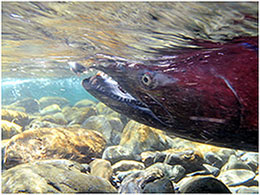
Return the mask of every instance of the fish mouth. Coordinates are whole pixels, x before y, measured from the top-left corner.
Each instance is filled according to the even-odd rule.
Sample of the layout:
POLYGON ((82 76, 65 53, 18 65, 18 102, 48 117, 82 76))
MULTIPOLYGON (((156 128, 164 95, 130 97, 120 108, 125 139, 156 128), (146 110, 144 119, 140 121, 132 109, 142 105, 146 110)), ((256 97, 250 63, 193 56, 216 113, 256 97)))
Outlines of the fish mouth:
POLYGON ((163 128, 170 125, 161 120, 152 110, 149 106, 129 93, 129 92, 121 87, 120 84, 107 74, 94 67, 94 68, 99 70, 92 76, 86 78, 82 81, 82 85, 86 91, 87 91, 97 99, 105 104, 109 107, 118 112, 125 115, 130 118, 135 120, 141 123, 159 128, 163 128))

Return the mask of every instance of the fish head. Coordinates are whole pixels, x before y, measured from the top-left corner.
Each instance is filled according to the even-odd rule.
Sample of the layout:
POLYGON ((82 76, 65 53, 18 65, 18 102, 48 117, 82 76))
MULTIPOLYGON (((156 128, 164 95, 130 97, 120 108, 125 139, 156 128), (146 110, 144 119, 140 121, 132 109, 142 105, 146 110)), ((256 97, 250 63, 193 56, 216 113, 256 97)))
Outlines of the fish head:
MULTIPOLYGON (((163 71, 167 69, 162 66, 158 66, 136 62, 132 62, 120 60, 112 60, 110 59, 91 67, 103 72, 108 77, 111 82, 112 80, 117 83, 117 87, 124 91, 137 101, 142 103, 148 109, 153 113, 148 116, 153 117, 162 124, 169 126, 175 125, 175 120, 171 113, 167 109, 165 102, 170 99, 165 96, 169 90, 171 90, 178 81, 173 75, 163 71)), ((108 88, 112 92, 111 87, 108 88)), ((112 106, 108 104, 108 106, 112 106)))

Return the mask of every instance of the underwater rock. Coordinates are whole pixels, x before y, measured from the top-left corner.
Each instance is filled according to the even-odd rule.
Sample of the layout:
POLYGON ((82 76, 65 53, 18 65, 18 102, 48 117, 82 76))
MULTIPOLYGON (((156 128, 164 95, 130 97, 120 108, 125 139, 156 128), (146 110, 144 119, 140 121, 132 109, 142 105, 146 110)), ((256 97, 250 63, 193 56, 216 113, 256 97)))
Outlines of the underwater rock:
POLYGON ((153 128, 147 126, 136 122, 135 121, 131 121, 129 122, 128 122, 123 131, 120 143, 120 145, 129 148, 133 153, 138 154, 148 150, 155 151, 160 151, 165 150, 171 148, 171 144, 169 141, 169 137, 165 135, 165 133, 160 130, 153 128))
POLYGON ((174 190, 169 178, 165 177, 163 171, 156 167, 152 167, 154 168, 147 169, 140 171, 135 172, 131 174, 124 178, 119 188, 118 192, 121 193, 142 193, 146 192, 153 193, 163 190, 160 192, 166 192, 170 193, 174 192, 174 190), (166 188, 162 189, 162 186, 166 186, 166 188), (156 185, 152 184, 154 183, 158 184, 156 185))
POLYGON ((60 106, 56 104, 54 104, 44 107, 41 111, 40 109, 40 113, 42 116, 47 115, 51 115, 56 113, 61 112, 61 110, 60 106))
POLYGON ((26 109, 23 107, 12 107, 8 105, 6 106, 2 106, 2 109, 6 109, 16 111, 22 112, 26 112, 26 109))
POLYGON ((1 123, 1 131, 2 139, 8 139, 15 135, 20 133, 22 132, 22 128, 21 126, 14 123, 15 122, 10 122, 6 120, 2 120, 1 123))
POLYGON ((30 113, 30 114, 32 113, 39 112, 39 102, 35 99, 31 98, 27 97, 29 98, 25 98, 21 100, 19 100, 13 103, 8 106, 11 110, 13 108, 15 109, 17 107, 22 107, 24 108, 26 113, 30 113))
POLYGON ((86 107, 92 107, 97 103, 95 102, 94 102, 88 99, 85 99, 81 100, 75 103, 74 107, 79 107, 77 108, 86 107))
MULTIPOLYGON (((28 129, 33 129, 33 127, 36 128, 38 126, 38 128, 43 127, 52 127, 49 125, 50 126, 44 125, 39 125, 40 124, 44 124, 44 122, 48 122, 53 124, 53 123, 59 126, 64 126, 68 123, 63 114, 59 112, 60 113, 57 113, 53 115, 47 115, 40 117, 37 118, 30 122, 28 129), (39 124, 37 125, 35 124, 39 124)), ((54 128, 55 126, 55 125, 53 126, 54 128)))
POLYGON ((172 181, 177 182, 185 176, 185 168, 184 168, 180 165, 178 165, 172 166, 165 163, 158 162, 146 168, 145 171, 153 171, 155 169, 160 169, 165 177, 169 178, 172 181))
POLYGON ((250 166, 245 163, 237 157, 235 155, 231 155, 228 161, 221 169, 222 172, 232 169, 243 169, 252 170, 250 166))
POLYGON ((220 171, 220 169, 216 167, 212 166, 208 164, 203 164, 203 166, 204 166, 206 171, 210 174, 216 177, 219 175, 220 171))
POLYGON ((9 141, 11 140, 9 139, 4 139, 6 140, 1 140, 1 160, 2 170, 5 170, 4 162, 4 158, 6 146, 7 146, 9 141))
POLYGON ((180 193, 231 193, 227 186, 220 181, 213 177, 205 176, 198 176, 194 177, 187 177, 182 179, 178 184, 180 193))
POLYGON ((43 128, 31 130, 28 130, 11 138, 9 143, 6 148, 5 153, 4 162, 6 168, 10 168, 19 164, 24 163, 30 162, 41 159, 68 159, 76 161, 82 163, 87 163, 91 162, 95 158, 100 158, 105 147, 106 143, 104 136, 98 132, 81 128, 65 128, 59 127, 57 128, 43 128))
POLYGON ((251 167, 251 168, 255 173, 259 165, 258 158, 259 160, 259 153, 252 152, 248 152, 244 154, 242 154, 244 155, 240 157, 241 160, 251 167))
POLYGON ((141 160, 144 164, 146 168, 147 167, 155 163, 154 159, 158 156, 158 154, 162 153, 158 151, 154 152, 155 151, 144 151, 146 152, 143 152, 139 155, 141 156, 141 160))
POLYGON ((259 194, 259 187, 257 186, 245 187, 247 186, 240 186, 238 187, 229 187, 230 191, 235 194, 259 194))
POLYGON ((98 115, 96 116, 92 116, 88 118, 83 122, 82 127, 89 129, 92 129, 100 132, 105 136, 108 143, 109 144, 110 144, 110 140, 112 132, 112 128, 106 116, 102 115, 98 115))
POLYGON ((138 161, 141 160, 141 157, 138 155, 132 153, 128 148, 118 145, 114 146, 110 146, 105 149, 102 156, 102 159, 105 159, 111 162, 111 164, 113 164, 121 160, 134 160, 138 161))
POLYGON ((38 102, 39 102, 40 108, 41 109, 42 109, 53 104, 57 104, 60 108, 62 108, 67 105, 69 104, 69 102, 66 98, 62 97, 48 96, 40 98, 38 102))
POLYGON ((157 180, 153 182, 149 183, 146 184, 143 190, 143 193, 173 193, 175 192, 174 189, 173 183, 167 178, 164 178, 157 180))
POLYGON ((90 167, 90 174, 92 175, 101 177, 109 181, 113 173, 113 168, 112 170, 111 163, 109 161, 102 159, 97 159, 93 160, 89 165, 90 167))
POLYGON ((115 193, 116 191, 112 185, 106 180, 100 177, 90 175, 86 174, 85 168, 79 164, 79 163, 67 160, 47 160, 43 161, 36 161, 31 163, 19 165, 3 172, 2 177, 2 193, 33 193, 37 194, 44 193, 100 193, 104 192, 109 193, 115 193))
POLYGON ((96 110, 94 108, 90 107, 81 107, 83 108, 71 107, 67 106, 62 109, 62 113, 67 121, 68 121, 70 125, 77 124, 81 124, 90 117, 96 115, 96 110))
POLYGON ((101 102, 100 102, 96 104, 96 109, 98 113, 99 114, 108 115, 114 112, 116 111, 114 111, 110 108, 101 102))
POLYGON ((2 108, 1 113, 2 120, 6 120, 10 122, 13 122, 23 127, 24 127, 29 124, 30 120, 29 115, 23 112, 16 111, 12 110, 3 109, 2 108))
POLYGON ((114 173, 125 171, 134 170, 141 170, 145 169, 145 167, 143 163, 137 161, 131 160, 122 160, 118 162, 114 164, 113 164, 112 168, 114 173))
POLYGON ((61 125, 47 121, 43 121, 39 120, 35 119, 37 120, 33 120, 30 124, 25 127, 26 130, 32 130, 40 128, 55 128, 64 126, 65 125, 61 125))
POLYGON ((221 168, 222 167, 224 163, 222 158, 215 153, 214 153, 210 151, 204 154, 204 156, 205 162, 209 164, 218 168, 221 168))
POLYGON ((190 150, 179 151, 174 149, 172 149, 162 152, 166 154, 165 162, 164 160, 164 162, 170 165, 180 165, 184 167, 186 171, 186 173, 190 173, 196 171, 205 170, 204 165, 203 167, 204 161, 202 154, 198 151, 190 150))
POLYGON ((255 174, 253 171, 244 169, 232 169, 225 171, 220 173, 220 174, 218 177, 218 179, 222 181, 222 182, 228 186, 232 186, 247 185, 248 183, 252 183, 256 175, 255 174))

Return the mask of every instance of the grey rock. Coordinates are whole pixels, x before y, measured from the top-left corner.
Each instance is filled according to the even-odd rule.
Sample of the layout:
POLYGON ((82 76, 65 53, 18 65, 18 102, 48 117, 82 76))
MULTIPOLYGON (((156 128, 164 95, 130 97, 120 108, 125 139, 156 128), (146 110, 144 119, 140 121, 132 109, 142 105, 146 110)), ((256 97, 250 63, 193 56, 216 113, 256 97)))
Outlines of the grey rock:
POLYGON ((225 184, 229 186, 232 186, 245 185, 253 181, 256 175, 255 174, 253 171, 244 169, 232 169, 220 173, 220 176, 219 174, 218 179, 222 181, 225 184))
POLYGON ((174 150, 170 152, 167 151, 167 156, 164 162, 170 165, 180 165, 184 167, 186 171, 186 173, 189 173, 201 170, 205 170, 205 168, 203 166, 204 160, 196 151, 190 150, 181 151, 175 152, 174 150))
POLYGON ((259 153, 251 152, 246 152, 245 154, 240 157, 240 159, 246 163, 248 165, 249 165, 254 172, 256 171, 259 165, 258 158, 259 160, 259 153))
POLYGON ((18 165, 14 167, 3 172, 2 177, 2 192, 5 193, 95 193, 100 193, 104 192, 111 193, 115 193, 116 189, 106 180, 99 177, 86 174, 85 168, 79 164, 75 162, 66 160, 48 160, 44 161, 36 161, 32 163, 18 165))
POLYGON ((179 189, 180 192, 183 193, 231 193, 227 186, 220 181, 213 177, 205 176, 198 176, 194 177, 188 177, 183 179, 178 183, 179 189))
POLYGON ((146 167, 148 167, 156 162, 154 160, 158 154, 160 154, 160 152, 156 151, 155 152, 151 151, 147 151, 143 152, 140 154, 142 161, 146 167))
POLYGON ((218 168, 221 168, 222 167, 224 163, 221 157, 215 153, 211 152, 206 152, 208 153, 204 154, 205 157, 204 158, 206 163, 207 163, 218 168))
POLYGON ((184 168, 180 165, 176 165, 172 166, 165 163, 161 163, 160 162, 156 163, 147 168, 146 167, 146 171, 149 171, 155 169, 160 169, 163 173, 164 176, 175 182, 177 182, 185 176, 185 172, 186 172, 185 168, 184 168))
POLYGON ((103 153, 102 158, 103 159, 105 159, 111 162, 111 164, 113 164, 121 160, 133 160, 140 161, 141 159, 142 158, 138 155, 133 154, 128 148, 118 145, 116 146, 111 146, 107 147, 103 153))
MULTIPOLYGON (((146 192, 153 193, 158 192, 161 186, 157 186, 153 185, 152 184, 153 183, 159 180, 163 179, 164 182, 163 186, 167 186, 167 190, 168 192, 170 187, 171 189, 171 186, 169 186, 169 182, 170 182, 169 178, 165 177, 163 171, 158 168, 154 167, 152 168, 148 168, 145 170, 131 174, 124 178, 118 191, 120 193, 143 193, 146 188, 146 192), (151 184, 150 188, 148 184, 151 184)), ((169 190, 172 192, 173 190, 174 189, 169 190)))
POLYGON ((245 187, 247 186, 240 186, 236 187, 229 187, 229 188, 232 193, 236 194, 240 193, 241 194, 259 194, 259 187, 257 186, 245 187))
POLYGON ((141 162, 130 160, 122 160, 116 163, 112 166, 113 172, 115 173, 119 171, 121 172, 123 171, 127 171, 135 169, 136 170, 141 170, 145 169, 145 167, 143 163, 141 162))
POLYGON ((112 129, 112 127, 109 122, 106 116, 100 115, 97 116, 92 116, 88 118, 88 119, 83 122, 82 127, 89 129, 95 130, 100 132, 105 136, 108 143, 108 145, 111 137, 112 129))
POLYGON ((220 171, 220 169, 216 167, 206 164, 203 164, 203 165, 208 172, 210 174, 211 174, 216 177, 219 175, 220 171))
POLYGON ((243 169, 252 170, 250 166, 245 163, 237 157, 235 155, 231 155, 228 161, 221 169, 222 172, 227 170, 234 169, 243 169))
POLYGON ((173 183, 167 178, 163 178, 158 180, 157 180, 151 183, 146 184, 142 192, 143 193, 173 193, 175 192, 174 189, 173 183))

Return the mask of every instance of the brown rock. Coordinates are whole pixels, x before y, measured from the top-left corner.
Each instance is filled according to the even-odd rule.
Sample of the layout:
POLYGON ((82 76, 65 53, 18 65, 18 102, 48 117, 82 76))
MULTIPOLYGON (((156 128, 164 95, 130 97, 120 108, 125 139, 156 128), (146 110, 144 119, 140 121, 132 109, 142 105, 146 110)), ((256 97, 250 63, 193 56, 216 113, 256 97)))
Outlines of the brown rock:
POLYGON ((12 137, 13 136, 22 132, 22 127, 19 125, 15 124, 15 123, 4 120, 2 120, 1 123, 1 127, 2 139, 7 139, 12 137))
POLYGON ((108 161, 103 159, 97 159, 93 160, 89 165, 90 167, 90 171, 91 175, 98 176, 103 178, 107 180, 110 180, 111 176, 112 176, 113 172, 111 165, 112 164, 108 161))
POLYGON ((28 124, 30 119, 29 120, 29 115, 25 114, 27 113, 12 110, 2 109, 1 114, 2 116, 2 120, 6 120, 11 122, 15 122, 15 123, 24 127, 25 126, 28 124))
POLYGON ((106 180, 100 177, 94 176, 87 174, 85 168, 77 162, 62 159, 60 160, 51 160, 37 161, 30 163, 26 164, 22 164, 12 168, 4 171, 2 175, 2 193, 35 193, 33 194, 59 193, 115 193, 116 189, 106 180))
POLYGON ((150 150, 151 151, 156 151, 165 150, 171 148, 170 140, 168 136, 164 135, 166 134, 160 130, 138 123, 134 121, 129 121, 131 122, 128 122, 123 131, 120 143, 120 145, 126 147, 130 149, 136 154, 140 154, 141 152, 150 150))
POLYGON ((43 128, 32 130, 28 130, 11 138, 11 139, 5 150, 4 164, 6 168, 12 167, 18 164, 30 162, 41 159, 68 159, 76 161, 82 163, 89 163, 95 158, 101 157, 101 156, 106 144, 104 137, 98 132, 85 129, 81 128, 64 128, 61 127, 57 128, 43 128))

